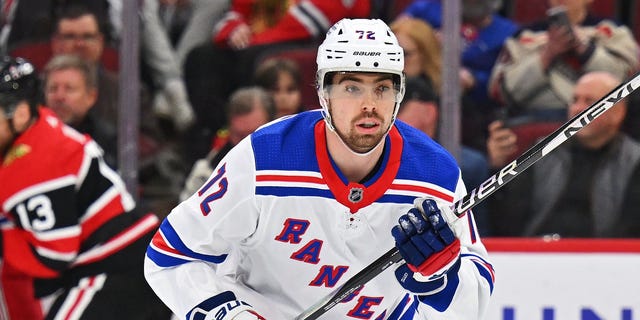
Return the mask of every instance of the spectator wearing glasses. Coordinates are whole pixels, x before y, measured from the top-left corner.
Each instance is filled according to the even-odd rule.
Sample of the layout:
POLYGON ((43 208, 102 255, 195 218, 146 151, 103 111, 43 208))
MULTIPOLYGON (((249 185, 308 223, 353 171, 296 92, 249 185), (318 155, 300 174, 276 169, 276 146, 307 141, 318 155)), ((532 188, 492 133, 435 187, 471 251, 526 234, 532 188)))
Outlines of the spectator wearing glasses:
POLYGON ((95 68, 97 72, 97 81, 98 95, 94 108, 96 115, 105 120, 113 126, 117 127, 118 118, 119 90, 118 75, 115 73, 106 69, 101 63, 101 59, 105 46, 105 36, 101 28, 101 25, 96 15, 87 9, 82 7, 72 7, 61 15, 58 20, 53 34, 51 40, 51 48, 54 57, 58 55, 76 55, 85 60, 95 68))

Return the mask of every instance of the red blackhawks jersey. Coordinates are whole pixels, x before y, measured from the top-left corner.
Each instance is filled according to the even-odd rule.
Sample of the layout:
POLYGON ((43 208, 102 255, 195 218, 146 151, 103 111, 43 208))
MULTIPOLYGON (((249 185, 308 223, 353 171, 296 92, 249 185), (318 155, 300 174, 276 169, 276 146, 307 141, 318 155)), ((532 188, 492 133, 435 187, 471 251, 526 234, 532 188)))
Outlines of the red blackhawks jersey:
POLYGON ((248 25, 252 31, 251 45, 271 44, 280 42, 312 39, 325 33, 333 24, 343 18, 367 18, 370 14, 370 0, 287 0, 275 1, 253 0, 232 0, 231 8, 216 25, 214 29, 214 42, 219 45, 226 45, 229 38, 234 29, 242 24, 248 25))
MULTIPOLYGON (((224 157, 206 183, 194 194, 175 208, 162 223, 148 248, 145 274, 148 282, 163 301, 181 318, 196 319, 195 313, 225 305, 227 299, 243 301, 267 319, 292 319, 339 287, 394 246, 391 230, 419 197, 432 197, 451 204, 466 193, 459 169, 451 155, 424 134, 398 121, 386 137, 385 148, 379 168, 365 183, 349 182, 336 167, 326 148, 325 123, 319 110, 300 113, 263 127, 242 141, 224 157)), ((420 295, 410 293, 399 284, 392 266, 327 312, 323 319, 480 319, 488 303, 494 284, 493 271, 475 225, 472 213, 468 213, 455 223, 456 234, 460 235, 461 259, 459 270, 432 283, 431 291, 420 295)))
POLYGON ((135 208, 135 204, 119 175, 104 162, 101 149, 88 135, 84 135, 65 125, 48 108, 40 107, 39 117, 32 127, 18 137, 4 158, 0 158, 0 212, 7 220, 2 229, 2 261, 24 275, 43 280, 43 287, 36 286, 36 293, 47 294, 57 288, 51 287, 52 279, 72 279, 106 272, 129 269, 144 251, 148 237, 143 237, 157 228, 158 220, 154 214, 140 214, 135 208))

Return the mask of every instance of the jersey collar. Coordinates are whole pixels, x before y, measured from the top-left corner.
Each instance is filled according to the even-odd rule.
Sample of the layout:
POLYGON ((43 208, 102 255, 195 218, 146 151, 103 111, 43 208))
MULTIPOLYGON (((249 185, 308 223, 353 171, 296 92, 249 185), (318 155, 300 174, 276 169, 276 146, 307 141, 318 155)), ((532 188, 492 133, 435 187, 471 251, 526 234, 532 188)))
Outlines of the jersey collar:
POLYGON ((384 159, 382 164, 374 175, 372 179, 364 184, 348 181, 334 164, 328 152, 325 132, 326 124, 324 121, 319 121, 315 126, 314 130, 316 155, 321 175, 337 201, 348 208, 352 214, 360 209, 369 205, 384 195, 385 191, 389 189, 394 180, 399 169, 403 143, 403 139, 394 125, 390 130, 385 142, 387 147, 382 155, 384 159))

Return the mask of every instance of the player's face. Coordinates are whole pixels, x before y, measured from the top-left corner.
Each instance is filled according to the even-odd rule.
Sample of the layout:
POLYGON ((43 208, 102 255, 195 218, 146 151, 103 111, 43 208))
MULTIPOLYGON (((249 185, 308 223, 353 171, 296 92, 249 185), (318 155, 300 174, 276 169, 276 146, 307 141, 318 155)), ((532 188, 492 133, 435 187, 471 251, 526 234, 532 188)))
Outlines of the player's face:
POLYGON ((63 19, 58 24, 58 29, 56 34, 53 38, 52 45, 52 50, 55 55, 64 54, 75 54, 92 63, 96 63, 100 60, 104 47, 104 39, 98 27, 98 24, 94 16, 89 15, 85 15, 74 19, 63 19))
POLYGON ((80 123, 86 114, 96 101, 97 95, 96 90, 87 87, 85 78, 79 70, 68 68, 70 69, 63 69, 50 72, 45 83, 45 99, 46 105, 54 111, 63 122, 74 125, 80 123))
POLYGON ((332 85, 328 88, 329 104, 329 110, 336 132, 349 148, 356 152, 361 153, 367 152, 377 146, 384 137, 391 124, 397 91, 395 91, 391 74, 361 73, 339 73, 332 79, 332 85))

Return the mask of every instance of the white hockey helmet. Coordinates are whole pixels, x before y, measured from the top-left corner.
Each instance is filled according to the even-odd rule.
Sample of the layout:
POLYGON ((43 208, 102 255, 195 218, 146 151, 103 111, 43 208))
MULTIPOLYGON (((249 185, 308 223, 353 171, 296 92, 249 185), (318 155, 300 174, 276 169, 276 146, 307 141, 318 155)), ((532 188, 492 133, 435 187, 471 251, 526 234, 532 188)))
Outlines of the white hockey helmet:
POLYGON ((396 101, 391 124, 395 121, 397 113, 405 91, 404 60, 404 53, 395 36, 388 26, 380 19, 345 19, 339 21, 329 29, 323 42, 319 47, 316 61, 318 66, 316 77, 317 92, 325 121, 331 130, 335 130, 331 120, 325 88, 330 79, 327 75, 336 72, 360 72, 389 73, 394 75, 394 83, 397 87, 396 101))

